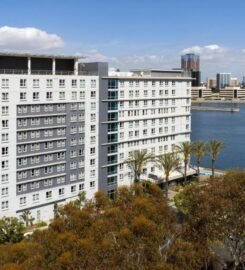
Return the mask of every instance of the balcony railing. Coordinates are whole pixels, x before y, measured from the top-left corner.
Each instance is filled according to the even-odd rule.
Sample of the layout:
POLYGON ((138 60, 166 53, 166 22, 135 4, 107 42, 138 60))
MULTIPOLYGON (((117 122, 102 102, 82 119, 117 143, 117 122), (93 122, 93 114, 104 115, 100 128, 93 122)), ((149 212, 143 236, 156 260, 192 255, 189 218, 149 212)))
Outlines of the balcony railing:
MULTIPOLYGON (((55 71, 55 74, 53 74, 53 71, 51 70, 31 70, 30 73, 31 75, 76 75, 76 72, 74 71, 55 71)), ((0 69, 0 74, 23 74, 27 75, 28 74, 28 70, 26 69, 0 69)), ((91 76, 95 76, 98 74, 94 72, 83 71, 79 71, 78 70, 77 75, 91 76)))

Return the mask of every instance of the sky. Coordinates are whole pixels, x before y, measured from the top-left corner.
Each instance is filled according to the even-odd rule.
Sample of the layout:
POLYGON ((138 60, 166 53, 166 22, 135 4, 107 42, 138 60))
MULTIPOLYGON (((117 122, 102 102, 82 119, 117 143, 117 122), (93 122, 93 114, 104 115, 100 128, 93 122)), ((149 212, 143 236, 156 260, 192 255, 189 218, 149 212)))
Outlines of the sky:
POLYGON ((0 51, 17 51, 41 53, 74 54, 87 56, 86 61, 108 61, 111 68, 119 68, 123 70, 138 68, 180 68, 180 56, 185 53, 195 53, 200 55, 201 61, 202 80, 205 81, 207 76, 214 76, 219 72, 230 72, 235 76, 240 77, 245 76, 245 37, 244 33, 245 19, 244 13, 245 9, 245 0, 116 0, 28 0, 2 0, 1 5, 0 28, 0 51))

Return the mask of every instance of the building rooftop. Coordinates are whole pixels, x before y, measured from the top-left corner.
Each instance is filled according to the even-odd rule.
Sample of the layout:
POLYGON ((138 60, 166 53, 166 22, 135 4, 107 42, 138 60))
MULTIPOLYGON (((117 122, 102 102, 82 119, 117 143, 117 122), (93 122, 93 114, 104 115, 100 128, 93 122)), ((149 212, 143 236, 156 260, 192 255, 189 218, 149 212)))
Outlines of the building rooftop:
POLYGON ((192 80, 191 75, 190 73, 181 69, 166 70, 156 69, 134 69, 129 72, 111 71, 109 73, 109 77, 111 78, 132 79, 142 80, 143 79, 155 79, 153 80, 166 79, 173 80, 177 79, 186 80, 192 80))
POLYGON ((24 57, 39 58, 54 59, 52 58, 61 59, 82 59, 86 58, 85 56, 65 55, 47 54, 42 54, 28 53, 10 52, 0 52, 0 58, 1 56, 8 57, 24 57))

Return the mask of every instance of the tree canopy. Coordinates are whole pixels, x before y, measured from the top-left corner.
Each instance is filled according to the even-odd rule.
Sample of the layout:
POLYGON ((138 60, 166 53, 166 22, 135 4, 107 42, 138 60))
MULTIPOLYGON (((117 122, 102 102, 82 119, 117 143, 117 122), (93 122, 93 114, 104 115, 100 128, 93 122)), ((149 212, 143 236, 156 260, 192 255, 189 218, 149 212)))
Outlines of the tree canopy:
POLYGON ((104 192, 97 192, 94 200, 84 201, 82 208, 75 203, 68 204, 59 210, 55 219, 46 230, 35 231, 30 237, 18 243, 6 242, 0 246, 0 269, 27 270, 27 269, 44 270, 54 269, 59 270, 92 269, 102 270, 106 269, 125 270, 133 269, 154 270, 199 270, 208 269, 212 262, 220 260, 220 250, 226 250, 232 267, 227 269, 244 269, 245 223, 244 204, 245 198, 245 171, 241 172, 231 172, 222 177, 203 182, 198 182, 185 186, 175 199, 178 212, 169 206, 164 192, 157 185, 137 183, 129 187, 122 187, 118 189, 114 200, 110 200, 104 192))

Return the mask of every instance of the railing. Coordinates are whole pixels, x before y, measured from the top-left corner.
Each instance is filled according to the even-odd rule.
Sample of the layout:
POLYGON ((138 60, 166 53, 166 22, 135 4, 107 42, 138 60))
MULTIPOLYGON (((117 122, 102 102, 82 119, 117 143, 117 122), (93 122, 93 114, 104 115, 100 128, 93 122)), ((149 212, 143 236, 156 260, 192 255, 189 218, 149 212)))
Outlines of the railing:
MULTIPOLYGON (((55 74, 53 74, 53 71, 51 70, 31 70, 30 73, 31 75, 76 75, 76 72, 74 71, 55 71, 55 74)), ((0 69, 0 74, 23 74, 27 75, 28 74, 28 70, 26 69, 0 69)), ((77 75, 92 76, 96 76, 97 74, 96 72, 80 71, 79 72, 78 70, 77 75)))
POLYGON ((0 69, 0 74, 28 74, 28 70, 14 69, 0 69))

